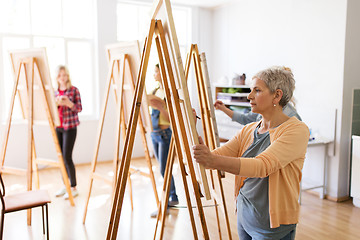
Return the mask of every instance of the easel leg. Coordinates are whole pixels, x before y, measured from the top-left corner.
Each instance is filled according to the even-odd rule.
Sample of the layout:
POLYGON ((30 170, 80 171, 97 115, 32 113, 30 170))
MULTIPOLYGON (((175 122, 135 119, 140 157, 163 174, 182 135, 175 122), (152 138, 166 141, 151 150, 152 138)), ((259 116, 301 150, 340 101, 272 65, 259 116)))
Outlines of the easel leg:
MULTIPOLYGON (((126 128, 124 112, 124 108, 122 107, 121 108, 121 120, 120 118, 122 129, 123 139, 126 139, 126 128)), ((128 176, 128 186, 130 198, 131 208, 132 212, 133 210, 133 198, 132 185, 131 178, 131 174, 129 171, 128 176)), ((113 194, 115 191, 116 178, 117 174, 119 160, 118 162, 118 157, 117 156, 117 159, 114 174, 113 183, 114 185, 113 190, 113 194)), ((117 155, 118 156, 120 147, 118 142, 116 153, 117 155)), ((121 99, 121 107, 122 105, 123 107, 122 101, 121 99)), ((119 138, 118 140, 120 140, 119 138)))
POLYGON ((1 154, 1 169, 3 168, 4 164, 7 147, 9 136, 11 124, 12 117, 15 99, 15 98, 17 91, 19 80, 22 64, 23 63, 20 63, 16 74, 16 78, 14 84, 13 90, 10 102, 10 105, 8 118, 6 123, 6 127, 2 149, 1 154))
MULTIPOLYGON (((217 203, 218 204, 214 196, 213 199, 214 205, 216 217, 218 228, 219 239, 221 240, 222 239, 221 230, 221 226, 219 216, 219 211, 218 207, 217 203)), ((213 175, 213 171, 211 169, 210 171, 210 177, 213 190, 215 191, 215 187, 213 175)))
POLYGON ((131 175, 129 172, 128 177, 128 185, 130 197, 131 207, 132 212, 133 210, 133 201, 132 188, 131 175))
MULTIPOLYGON (((101 118, 99 122, 98 132, 97 133, 97 140, 95 148, 94 156, 91 167, 91 171, 89 184, 87 198, 85 205, 84 213, 83 218, 83 224, 85 224, 88 206, 92 188, 94 178, 94 174, 96 169, 97 161, 99 150, 101 139, 103 128, 105 117, 107 106, 109 94, 111 86, 111 82, 113 70, 115 64, 114 60, 108 72, 107 83, 107 89, 106 93, 104 97, 104 100, 102 108, 101 118)), ((114 179, 116 174, 117 173, 114 173, 114 179)))
POLYGON ((184 165, 182 153, 181 155, 180 151, 177 151, 179 165, 180 165, 181 174, 183 182, 185 193, 187 205, 188 210, 191 224, 193 232, 194 239, 198 239, 196 228, 192 206, 191 201, 188 184, 186 177, 185 165, 184 165))
POLYGON ((231 229, 229 219, 227 208, 226 204, 224 191, 223 187, 222 182, 221 172, 217 170, 217 177, 219 184, 221 196, 223 209, 224 211, 224 215, 226 223, 227 230, 228 236, 230 240, 232 239, 231 229))
POLYGON ((145 77, 150 53, 151 45, 152 40, 155 28, 155 21, 152 19, 149 34, 145 43, 144 51, 142 56, 139 74, 138 77, 132 109, 129 121, 130 125, 128 130, 126 136, 120 169, 118 175, 115 193, 113 203, 112 212, 110 218, 109 226, 107 236, 107 240, 116 239, 119 221, 122 205, 124 192, 126 184, 126 180, 128 172, 130 165, 130 158, 132 153, 135 133, 137 122, 139 116, 140 110, 140 106, 144 89, 145 77))
POLYGON ((118 166, 119 160, 119 151, 120 143, 121 127, 124 136, 124 130, 126 129, 124 121, 122 116, 123 114, 122 99, 121 99, 116 102, 118 102, 117 107, 117 111, 115 138, 114 152, 113 163, 113 173, 114 175, 113 180, 113 184, 112 188, 113 190, 112 192, 114 193, 116 181, 117 181, 116 177, 117 177, 118 166))
MULTIPOLYGON (((50 109, 48 101, 46 96, 46 92, 43 80, 41 78, 40 80, 40 86, 42 94, 42 97, 45 104, 45 108, 51 133, 52 133, 52 135, 56 151, 58 156, 59 164, 63 179, 67 192, 69 196, 69 199, 71 206, 75 206, 74 202, 67 173, 65 167, 63 158, 59 143, 56 132, 55 131, 55 126, 50 109)), ((38 65, 35 58, 35 65, 36 65, 39 76, 41 76, 38 65)))
POLYGON ((159 199, 156 186, 155 178, 154 173, 152 169, 152 164, 150 156, 147 142, 146 137, 146 135, 142 119, 140 117, 140 121, 139 126, 141 130, 142 140, 145 151, 145 156, 149 171, 150 178, 157 206, 159 205, 159 199))
MULTIPOLYGON (((33 90, 34 84, 34 61, 32 58, 31 65, 31 75, 30 79, 29 79, 26 74, 26 79, 28 86, 28 117, 28 174, 27 178, 28 176, 27 190, 30 191, 32 190, 32 178, 33 148, 33 94, 34 88, 33 90)), ((31 226, 31 209, 27 209, 27 224, 31 226)))
MULTIPOLYGON (((159 204, 159 200, 156 185, 154 174, 152 168, 152 164, 150 156, 146 137, 146 133, 144 125, 143 117, 144 116, 140 114, 139 120, 138 122, 141 133, 142 141, 144 148, 145 157, 146 159, 149 171, 149 175, 152 185, 157 207, 159 204)), ((129 72, 132 72, 130 68, 129 60, 127 55, 125 55, 124 60, 124 65, 126 62, 126 66, 129 72)), ((135 85, 134 80, 131 74, 131 86, 134 93, 135 91, 135 85)), ((125 138, 126 137, 122 138, 125 139, 125 138)), ((125 65, 124 68, 125 70, 125 65)), ((126 132, 125 130, 124 133, 126 132)))
MULTIPOLYGON (((169 89, 166 72, 165 71, 165 67, 164 60, 160 43, 158 35, 155 39, 159 58, 160 69, 163 83, 167 101, 171 123, 172 128, 173 132, 172 142, 170 148, 173 156, 174 154, 175 146, 176 143, 177 152, 178 154, 180 167, 182 175, 188 208, 191 222, 194 236, 195 239, 197 239, 197 235, 196 230, 193 213, 192 211, 191 202, 188 190, 185 169, 182 158, 182 150, 180 146, 180 136, 179 136, 173 108, 173 100, 169 91, 169 89), (174 143, 175 140, 175 144, 174 143)), ((165 218, 163 218, 162 223, 161 229, 160 238, 162 238, 162 234, 165 223, 165 218)), ((171 177, 170 180, 171 182, 171 177)))
MULTIPOLYGON (((196 228, 190 196, 186 177, 186 173, 184 164, 182 160, 182 155, 180 150, 176 155, 178 156, 178 160, 180 167, 183 184, 184 187, 187 206, 189 213, 190 221, 193 233, 194 239, 198 239, 196 228)), ((174 137, 171 139, 169 157, 167 165, 168 164, 174 164, 176 147, 175 144, 179 144, 180 147, 180 145, 179 141, 175 141, 174 137)), ((166 194, 165 193, 165 198, 168 199, 170 188, 170 187, 165 188, 165 186, 170 186, 171 180, 171 176, 169 179, 168 177, 166 182, 164 182, 164 186, 166 194)), ((160 229, 160 239, 164 238, 163 237, 163 233, 165 225, 165 218, 161 221, 162 223, 160 229)), ((156 238, 157 228, 158 223, 159 221, 159 217, 156 224, 154 239, 156 238)), ((167 168, 166 167, 165 176, 167 176, 169 169, 167 168)))
MULTIPOLYGON (((200 197, 200 191, 198 183, 196 179, 195 172, 190 151, 188 144, 184 144, 184 149, 182 149, 185 153, 189 169, 194 191, 198 211, 203 232, 204 239, 209 239, 209 236, 207 228, 203 209, 200 197)), ((181 112, 180 107, 178 96, 176 97, 173 95, 177 94, 176 85, 175 87, 173 76, 169 54, 163 30, 161 24, 157 24, 159 32, 158 36, 160 36, 161 46, 158 40, 156 41, 158 49, 161 49, 164 54, 164 58, 162 58, 162 53, 159 54, 159 59, 165 59, 166 64, 170 79, 169 81, 171 85, 172 93, 172 98, 175 99, 174 105, 176 112, 181 112)), ((182 134, 186 139, 186 133, 184 124, 183 119, 179 118, 178 120, 179 124, 179 129, 182 134)), ((169 87, 164 85, 164 89, 169 87)), ((164 84, 166 82, 163 80, 164 84)))
POLYGON ((163 228, 165 222, 165 218, 161 217, 167 215, 166 214, 168 201, 169 193, 169 188, 171 181, 171 176, 169 179, 169 171, 171 175, 174 159, 174 139, 172 136, 171 141, 169 147, 169 151, 166 164, 164 175, 164 181, 162 190, 161 201, 159 206, 158 204, 158 212, 156 224, 155 229, 154 239, 156 239, 156 236, 158 224, 161 218, 161 224, 162 222, 160 233, 160 239, 162 239, 163 228))
MULTIPOLYGON (((126 137, 126 127, 125 120, 124 107, 122 107, 121 110, 121 122, 123 138, 125 141, 126 137)), ((131 178, 131 174, 129 171, 128 178, 128 184, 130 199, 131 205, 131 209, 133 212, 133 198, 132 185, 131 178)), ((115 178, 117 175, 115 171, 114 174, 114 186, 113 190, 116 190, 115 189, 116 180, 115 178)), ((116 167, 116 172, 118 168, 118 166, 119 160, 118 162, 117 160, 116 167)), ((120 147, 118 143, 117 154, 118 154, 120 147)), ((121 102, 121 106, 123 106, 122 101, 119 102, 121 102)), ((116 191, 112 191, 114 192, 116 191)))
POLYGON ((36 189, 40 189, 39 175, 38 168, 36 160, 37 159, 36 154, 35 143, 34 136, 32 136, 33 146, 33 171, 35 174, 35 183, 36 189))
MULTIPOLYGON (((162 199, 161 204, 158 211, 157 222, 158 224, 160 217, 161 219, 161 224, 162 222, 160 233, 160 238, 158 239, 162 240, 163 239, 164 229, 166 214, 168 203, 171 182, 172 172, 174 160, 174 147, 170 148, 171 153, 171 154, 168 155, 166 167, 164 177, 164 183, 162 199)), ((156 236, 156 229, 155 227, 155 231, 154 240, 155 240, 156 236)), ((173 143, 171 144, 170 142, 170 147, 174 144, 173 143)), ((172 137, 171 142, 173 142, 173 138, 172 137)))

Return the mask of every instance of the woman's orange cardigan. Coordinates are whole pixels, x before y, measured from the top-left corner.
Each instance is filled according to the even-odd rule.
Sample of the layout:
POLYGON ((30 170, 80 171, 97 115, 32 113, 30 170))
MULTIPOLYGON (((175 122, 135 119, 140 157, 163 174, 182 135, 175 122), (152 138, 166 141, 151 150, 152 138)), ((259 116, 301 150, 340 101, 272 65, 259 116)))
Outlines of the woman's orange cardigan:
POLYGON ((300 187, 300 183, 302 175, 301 171, 303 166, 306 151, 309 138, 309 130, 305 123, 300 121, 295 116, 273 129, 269 130, 271 144, 267 149, 257 156, 253 158, 245 158, 241 157, 243 154, 253 142, 254 131, 260 122, 255 122, 247 125, 234 137, 221 147, 213 151, 215 154, 240 158, 240 172, 235 178, 235 198, 239 194, 239 190, 243 185, 244 180, 248 177, 252 177, 263 178, 269 176, 269 203, 270 227, 275 228, 280 226, 280 224, 295 224, 298 222, 300 206, 298 202, 300 187))

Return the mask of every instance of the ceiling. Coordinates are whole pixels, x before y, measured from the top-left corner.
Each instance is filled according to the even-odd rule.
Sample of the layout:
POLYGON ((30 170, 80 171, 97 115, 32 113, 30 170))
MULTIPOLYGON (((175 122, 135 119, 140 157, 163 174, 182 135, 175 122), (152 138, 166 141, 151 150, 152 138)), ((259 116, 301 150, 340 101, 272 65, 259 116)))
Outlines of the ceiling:
MULTIPOLYGON (((230 2, 235 1, 236 0, 170 0, 170 3, 173 4, 183 5, 190 6, 197 6, 205 8, 214 8, 219 6, 230 2)), ((142 0, 140 1, 145 1, 150 3, 156 1, 154 0, 142 0)), ((138 1, 136 0, 126 0, 129 2, 134 1, 138 1)))
POLYGON ((171 0, 171 3, 174 3, 183 5, 200 6, 198 7, 210 8, 217 7, 226 3, 233 1, 234 0, 171 0))

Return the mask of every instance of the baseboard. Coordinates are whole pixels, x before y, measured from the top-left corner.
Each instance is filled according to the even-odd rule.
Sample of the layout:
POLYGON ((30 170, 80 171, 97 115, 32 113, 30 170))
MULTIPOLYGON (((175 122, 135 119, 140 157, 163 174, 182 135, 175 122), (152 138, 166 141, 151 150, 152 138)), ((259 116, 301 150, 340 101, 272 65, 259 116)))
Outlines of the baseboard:
MULTIPOLYGON (((337 202, 341 202, 346 201, 350 199, 350 196, 334 197, 329 195, 325 195, 324 198, 325 199, 329 200, 330 201, 337 202)), ((306 192, 312 195, 314 195, 318 197, 320 197, 320 193, 312 190, 307 190, 306 192)))

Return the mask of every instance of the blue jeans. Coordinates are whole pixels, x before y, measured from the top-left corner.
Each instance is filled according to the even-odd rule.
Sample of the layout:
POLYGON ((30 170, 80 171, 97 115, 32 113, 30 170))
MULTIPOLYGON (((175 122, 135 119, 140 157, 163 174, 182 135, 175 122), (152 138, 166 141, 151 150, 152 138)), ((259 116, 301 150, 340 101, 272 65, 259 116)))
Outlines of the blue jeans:
MULTIPOLYGON (((154 149, 155 156, 158 161, 160 165, 160 171, 162 176, 164 177, 165 170, 168 156, 170 143, 172 132, 170 128, 169 126, 169 128, 151 132, 151 137, 154 149)), ((170 193, 170 197, 175 197, 177 198, 175 186, 173 177, 171 177, 170 193)))
MULTIPOLYGON (((242 228, 241 224, 238 224, 238 235, 240 240, 252 240, 252 237, 242 228)), ((296 229, 293 230, 288 234, 284 237, 279 240, 294 240, 295 238, 296 233, 296 229)))

